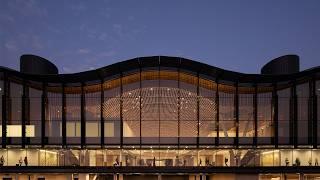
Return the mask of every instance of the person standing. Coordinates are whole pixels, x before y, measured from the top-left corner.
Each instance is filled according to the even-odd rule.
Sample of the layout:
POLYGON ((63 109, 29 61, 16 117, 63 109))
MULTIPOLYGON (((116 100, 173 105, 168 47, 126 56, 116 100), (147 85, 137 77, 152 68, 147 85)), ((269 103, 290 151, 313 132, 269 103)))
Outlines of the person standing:
POLYGON ((3 155, 2 155, 0 159, 0 166, 3 166, 5 161, 3 155))
POLYGON ((20 167, 21 165, 22 167, 22 157, 21 156, 18 162, 20 167))
POLYGON ((26 155, 24 159, 25 166, 28 166, 28 160, 26 155))
POLYGON ((156 160, 154 156, 153 161, 153 166, 156 166, 156 160))

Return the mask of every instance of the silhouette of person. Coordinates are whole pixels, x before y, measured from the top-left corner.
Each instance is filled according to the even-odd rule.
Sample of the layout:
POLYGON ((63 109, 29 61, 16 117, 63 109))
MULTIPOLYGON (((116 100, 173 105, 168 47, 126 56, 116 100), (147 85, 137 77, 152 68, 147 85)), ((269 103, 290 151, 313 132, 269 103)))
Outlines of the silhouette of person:
POLYGON ((120 164, 118 158, 116 158, 114 165, 115 166, 119 166, 120 164))
POLYGON ((21 165, 22 167, 22 157, 21 156, 18 162, 20 167, 21 165))
POLYGON ((288 158, 285 158, 285 163, 287 167, 289 165, 289 161, 288 158))
POLYGON ((153 166, 156 166, 155 160, 156 162, 155 156, 153 159, 153 166))
POLYGON ((24 159, 25 166, 28 166, 28 160, 26 155, 24 159))
POLYGON ((205 166, 209 166, 209 159, 207 158, 205 158, 205 166))
POLYGON ((3 155, 2 155, 0 159, 0 166, 3 166, 5 161, 3 155))

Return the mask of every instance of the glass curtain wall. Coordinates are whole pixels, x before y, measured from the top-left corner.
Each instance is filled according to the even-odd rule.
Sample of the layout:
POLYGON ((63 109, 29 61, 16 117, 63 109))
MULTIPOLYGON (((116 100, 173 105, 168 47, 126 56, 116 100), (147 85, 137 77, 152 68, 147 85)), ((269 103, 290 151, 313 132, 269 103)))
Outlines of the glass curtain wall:
POLYGON ((180 125, 179 129, 180 135, 180 144, 185 144, 190 145, 195 144, 197 143, 198 129, 198 106, 199 108, 198 99, 198 88, 197 90, 198 83, 198 79, 197 75, 193 74, 190 73, 192 72, 181 72, 180 70, 180 101, 179 105, 180 109, 180 125))
MULTIPOLYGON (((178 144, 179 130, 179 112, 178 114, 179 108, 179 96, 181 92, 179 88, 178 89, 179 83, 178 79, 179 75, 178 70, 173 68, 170 69, 162 67, 160 73, 160 80, 159 85, 160 85, 158 93, 159 98, 160 128, 160 135, 160 144, 169 144, 176 145, 178 144)), ((164 151, 168 156, 172 153, 164 151)), ((163 163, 165 163, 165 159, 163 163)))
POLYGON ((238 98, 239 104, 239 144, 244 144, 249 145, 253 144, 253 138, 255 135, 255 127, 254 102, 254 98, 255 88, 249 86, 244 88, 245 84, 239 84, 239 93, 238 98))
POLYGON ((62 85, 60 84, 48 84, 47 93, 48 94, 44 94, 45 106, 45 135, 47 140, 47 144, 54 145, 61 145, 62 143, 62 85))
POLYGON ((68 145, 80 145, 81 143, 81 92, 82 92, 80 84, 72 84, 72 87, 65 87, 66 105, 66 141, 68 145))
POLYGON ((23 87, 21 83, 17 82, 17 80, 13 79, 11 79, 9 85, 10 92, 10 96, 8 104, 8 111, 9 115, 7 121, 7 132, 8 144, 16 145, 20 145, 22 143, 21 139, 22 135, 22 103, 23 87))
POLYGON ((170 149, 150 149, 112 149, 85 149, 81 150, 71 149, 12 149, 0 149, 0 157, 3 157, 3 166, 20 166, 20 159, 22 159, 21 166, 27 166, 23 160, 24 158, 28 158, 28 166, 168 166, 188 166, 229 167, 261 167, 268 166, 266 167, 292 166, 296 167, 303 166, 319 166, 320 150, 312 149, 227 149, 170 149))
POLYGON ((28 143, 31 144, 41 144, 41 131, 42 127, 41 124, 41 120, 42 104, 41 106, 42 100, 42 85, 41 83, 31 82, 30 85, 32 84, 33 85, 28 88, 29 97, 27 102, 26 111, 28 111, 29 121, 26 122, 26 137, 30 139, 28 143))
POLYGON ((104 99, 103 106, 104 129, 104 140, 105 144, 110 145, 119 145, 120 143, 120 132, 121 102, 121 79, 119 79, 119 75, 110 80, 106 80, 103 84, 104 99))
POLYGON ((273 117, 272 102, 272 86, 271 88, 267 86, 265 87, 261 86, 260 89, 258 86, 257 103, 257 134, 258 138, 257 139, 257 143, 263 145, 267 145, 272 143, 272 138, 274 138, 274 127, 273 120, 272 115, 273 117))
POLYGON ((312 132, 312 129, 309 129, 308 126, 310 122, 308 121, 309 117, 309 113, 312 111, 309 112, 309 83, 305 83, 297 85, 296 89, 297 99, 297 126, 298 144, 300 145, 304 145, 308 144, 308 132, 312 132))
POLYGON ((199 96, 200 94, 199 103, 199 143, 202 144, 211 145, 215 144, 215 139, 217 136, 217 126, 218 128, 217 119, 217 110, 218 106, 216 96, 217 85, 214 81, 200 78, 199 83, 199 96))
POLYGON ((126 144, 140 144, 140 124, 141 106, 140 101, 141 103, 141 98, 140 79, 140 72, 134 72, 136 73, 125 74, 125 75, 122 79, 123 88, 123 92, 122 96, 123 104, 122 112, 123 118, 123 143, 126 144))
POLYGON ((85 89, 85 123, 86 129, 85 134, 86 140, 86 144, 99 145, 100 145, 101 141, 101 92, 101 88, 100 84, 96 84, 98 85, 85 86, 84 91, 85 89))
POLYGON ((141 97, 141 132, 142 144, 159 144, 160 126, 160 119, 159 105, 160 107, 159 98, 159 82, 160 84, 159 76, 159 72, 156 67, 154 70, 153 68, 143 69, 141 76, 141 84, 142 88, 141 97))
POLYGON ((278 99, 278 143, 282 145, 286 145, 290 144, 290 131, 291 127, 290 118, 290 111, 291 97, 290 88, 286 88, 284 89, 280 89, 277 91, 278 99))
POLYGON ((236 137, 236 128, 235 109, 234 107, 235 103, 235 91, 236 91, 235 87, 222 84, 219 84, 219 136, 219 142, 220 144, 233 145, 234 143, 234 137, 236 137))

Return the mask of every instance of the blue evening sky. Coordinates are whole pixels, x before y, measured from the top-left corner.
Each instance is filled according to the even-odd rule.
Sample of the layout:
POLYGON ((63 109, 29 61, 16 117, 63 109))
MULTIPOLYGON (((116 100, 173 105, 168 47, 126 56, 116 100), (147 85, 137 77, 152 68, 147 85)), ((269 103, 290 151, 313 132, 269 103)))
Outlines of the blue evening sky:
POLYGON ((300 56, 301 70, 320 65, 320 0, 203 0, 199 1, 193 0, 108 0, 104 1, 96 0, 70 0, 66 1, 58 0, 0 0, 0 65, 19 70, 19 57, 23 54, 35 54, 48 59, 58 66, 60 73, 70 73, 94 69, 134 57, 160 55, 185 57, 225 69, 247 73, 259 73, 262 66, 270 60, 279 56, 287 54, 296 54, 300 56))

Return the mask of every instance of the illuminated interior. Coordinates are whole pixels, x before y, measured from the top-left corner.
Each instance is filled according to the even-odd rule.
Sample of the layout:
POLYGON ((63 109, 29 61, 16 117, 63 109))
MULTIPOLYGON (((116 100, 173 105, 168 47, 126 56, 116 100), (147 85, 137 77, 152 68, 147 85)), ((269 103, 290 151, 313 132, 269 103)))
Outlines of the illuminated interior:
MULTIPOLYGON (((21 158, 27 157, 31 166, 173 166, 219 166, 260 167, 292 166, 317 166, 320 159, 320 152, 317 145, 320 140, 319 132, 316 139, 310 132, 314 132, 313 124, 320 125, 318 120, 311 119, 310 113, 314 105, 309 102, 315 98, 320 105, 320 80, 301 78, 293 85, 286 81, 273 83, 267 82, 235 82, 206 76, 202 74, 177 68, 160 68, 143 68, 95 80, 83 82, 42 82, 34 80, 25 80, 20 77, 10 76, 6 78, 1 74, 0 88, 1 98, 6 97, 5 101, 1 101, 0 113, 4 108, 7 112, 0 118, 1 144, 7 147, 0 150, 0 157, 3 156, 5 166, 16 166, 21 158)), ((267 179, 278 178, 265 175, 267 179)), ((316 110, 319 118, 319 105, 316 110)))

